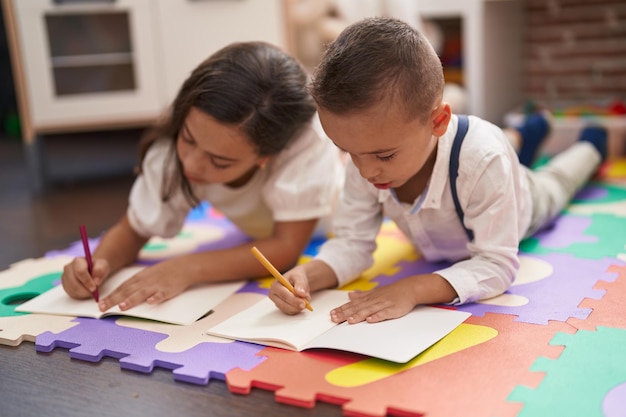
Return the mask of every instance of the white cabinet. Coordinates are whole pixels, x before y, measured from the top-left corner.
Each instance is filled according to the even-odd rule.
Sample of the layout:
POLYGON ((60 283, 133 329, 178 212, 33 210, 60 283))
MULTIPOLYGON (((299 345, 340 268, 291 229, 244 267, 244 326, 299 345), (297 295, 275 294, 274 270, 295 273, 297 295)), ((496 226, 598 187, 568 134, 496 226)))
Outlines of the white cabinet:
POLYGON ((23 75, 21 97, 26 103, 21 112, 22 120, 29 124, 33 132, 59 131, 77 125, 102 125, 122 120, 151 118, 162 109, 163 95, 158 86, 156 43, 150 0, 125 0, 87 4, 71 2, 55 4, 48 0, 12 1, 12 8, 19 52, 14 58, 21 60, 23 75))
POLYGON ((2 0, 26 154, 35 189, 42 188, 45 167, 40 144, 43 136, 55 133, 79 132, 147 126, 155 121, 171 103, 184 80, 196 66, 214 52, 232 42, 254 40, 265 41, 285 48, 284 6, 282 0, 2 0))
POLYGON ((521 0, 417 0, 419 4, 419 12, 424 19, 458 19, 461 30, 463 84, 467 92, 468 112, 482 117, 501 126, 504 122, 504 116, 510 109, 520 105, 523 99, 522 87, 522 45, 523 5, 521 0))
POLYGON ((21 74, 18 96, 24 104, 20 111, 28 142, 34 134, 120 124, 145 123, 157 117, 173 99, 183 81, 199 63, 220 48, 234 41, 263 40, 283 47, 285 43, 283 7, 282 0, 101 0, 3 0, 9 33, 15 51, 12 59, 17 61, 21 74))
POLYGON ((165 85, 165 95, 167 102, 173 100, 183 82, 194 68, 212 53, 229 43, 239 41, 262 40, 285 48, 286 41, 283 0, 203 0, 160 0, 155 3, 155 22, 158 27, 157 35, 159 51, 162 55, 162 74, 165 85))

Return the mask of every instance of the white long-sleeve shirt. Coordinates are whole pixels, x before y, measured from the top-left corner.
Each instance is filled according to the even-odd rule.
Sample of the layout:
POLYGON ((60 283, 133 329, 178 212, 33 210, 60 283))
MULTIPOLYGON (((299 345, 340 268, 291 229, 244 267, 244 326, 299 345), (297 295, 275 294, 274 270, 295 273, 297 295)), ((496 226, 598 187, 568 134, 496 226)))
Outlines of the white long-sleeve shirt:
MULTIPOLYGON (((257 239, 265 238, 271 235, 275 222, 282 222, 319 219, 316 235, 326 235, 330 228, 330 218, 338 203, 339 195, 344 179, 344 167, 338 150, 324 134, 316 115, 297 137, 279 154, 273 157, 264 169, 257 171, 247 184, 238 188, 232 188, 224 184, 192 184, 192 190, 197 198, 208 202, 225 216, 247 235, 257 239)), ((171 140, 167 139, 156 142, 151 146, 143 162, 142 173, 136 180, 131 191, 127 213, 131 227, 142 236, 174 237, 181 229, 191 208, 180 189, 166 202, 162 202, 161 193, 164 172, 173 172, 174 166, 168 158, 171 140)))
POLYGON ((447 260, 457 262, 451 266, 434 272, 449 282, 459 295, 454 304, 460 304, 501 294, 510 286, 519 267, 518 244, 529 228, 532 211, 532 199, 526 174, 509 142, 500 128, 476 117, 469 117, 469 128, 460 152, 457 185, 458 198, 463 209, 465 225, 474 232, 475 239, 470 243, 454 208, 448 172, 451 148, 457 129, 458 118, 454 115, 445 134, 438 139, 437 157, 432 175, 426 189, 411 205, 399 202, 391 190, 379 190, 362 177, 351 161, 348 165, 343 197, 334 220, 334 237, 322 246, 316 258, 327 263, 336 273, 340 286, 356 278, 373 263, 372 254, 376 247, 375 240, 383 219, 383 214, 394 222, 426 260, 435 261, 447 260))

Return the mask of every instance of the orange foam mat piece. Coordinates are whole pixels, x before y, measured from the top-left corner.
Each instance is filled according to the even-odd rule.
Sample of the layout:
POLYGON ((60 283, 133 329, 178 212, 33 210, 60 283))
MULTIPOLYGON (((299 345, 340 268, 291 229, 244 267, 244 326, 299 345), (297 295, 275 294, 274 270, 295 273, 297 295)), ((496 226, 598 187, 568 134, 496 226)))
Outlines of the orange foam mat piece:
POLYGON ((451 416, 480 417, 495 415, 504 417, 517 415, 523 404, 506 402, 507 395, 519 384, 536 387, 543 377, 542 373, 530 372, 530 367, 540 355, 556 359, 562 351, 563 346, 550 346, 549 342, 557 332, 574 333, 574 328, 566 323, 550 322, 548 326, 514 322, 514 316, 488 313, 483 317, 470 317, 460 328, 465 334, 451 342, 454 332, 407 364, 396 364, 355 355, 323 350, 301 353, 271 348, 264 349, 258 354, 267 358, 264 362, 249 371, 234 369, 226 374, 226 383, 233 393, 246 394, 253 388, 275 391, 276 401, 302 407, 314 407, 316 400, 341 405, 344 414, 352 416, 412 416, 447 417, 451 416))
POLYGON ((591 313, 585 320, 574 318, 568 319, 568 323, 581 330, 595 330, 597 326, 601 326, 626 329, 626 304, 624 300, 626 293, 626 265, 611 265, 607 270, 608 273, 615 273, 619 276, 613 282, 599 281, 593 288, 607 291, 600 300, 586 299, 581 302, 580 307, 593 309, 591 313))

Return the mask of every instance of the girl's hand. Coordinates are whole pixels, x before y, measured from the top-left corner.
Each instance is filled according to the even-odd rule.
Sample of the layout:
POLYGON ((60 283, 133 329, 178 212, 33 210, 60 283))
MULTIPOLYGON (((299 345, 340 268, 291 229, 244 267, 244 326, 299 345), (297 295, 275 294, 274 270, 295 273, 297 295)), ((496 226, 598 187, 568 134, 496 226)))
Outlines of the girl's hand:
POLYGON ((289 290, 276 280, 272 283, 269 294, 269 298, 273 301, 278 309, 284 313, 291 315, 297 314, 306 308, 306 304, 304 299, 311 300, 309 284, 308 278, 304 268, 297 266, 285 274, 284 277, 293 285, 297 295, 292 294, 289 290))
POLYGON ((410 312, 416 305, 416 299, 412 296, 413 284, 408 280, 404 279, 388 285, 368 291, 364 292, 355 291, 350 293, 349 297, 351 301, 331 311, 331 320, 336 323, 340 323, 346 321, 351 324, 355 324, 364 320, 370 323, 378 322, 403 316, 410 312))
POLYGON ((176 263, 175 260, 161 262, 146 268, 139 272, 122 284, 107 296, 100 300, 99 307, 100 311, 105 311, 116 305, 122 310, 127 310, 144 302, 151 304, 157 304, 174 297, 188 288, 191 284, 190 280, 182 279, 185 275, 184 270, 185 268, 176 263))
POLYGON ((110 268, 108 261, 101 258, 93 258, 93 267, 92 274, 89 274, 87 260, 83 257, 78 257, 68 264, 65 265, 61 279, 63 287, 66 292, 70 297, 78 299, 92 298, 92 294, 102 283, 109 274, 110 268))

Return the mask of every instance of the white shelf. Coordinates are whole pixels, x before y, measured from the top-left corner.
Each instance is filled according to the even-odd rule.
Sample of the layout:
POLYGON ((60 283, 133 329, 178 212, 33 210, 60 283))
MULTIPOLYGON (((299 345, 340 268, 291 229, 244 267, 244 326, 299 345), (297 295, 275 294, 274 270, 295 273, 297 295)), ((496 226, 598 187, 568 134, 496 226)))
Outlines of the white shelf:
POLYGON ((461 18, 463 54, 463 72, 464 84, 468 97, 468 113, 477 115, 499 125, 504 124, 504 116, 507 111, 519 105, 523 99, 522 88, 522 0, 418 0, 419 11, 423 18, 461 18))

